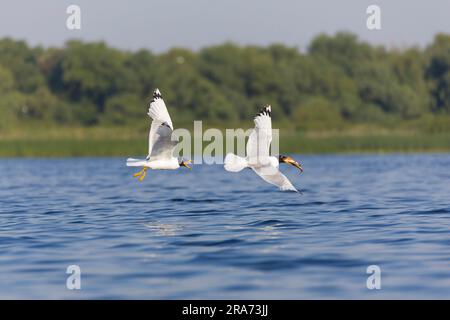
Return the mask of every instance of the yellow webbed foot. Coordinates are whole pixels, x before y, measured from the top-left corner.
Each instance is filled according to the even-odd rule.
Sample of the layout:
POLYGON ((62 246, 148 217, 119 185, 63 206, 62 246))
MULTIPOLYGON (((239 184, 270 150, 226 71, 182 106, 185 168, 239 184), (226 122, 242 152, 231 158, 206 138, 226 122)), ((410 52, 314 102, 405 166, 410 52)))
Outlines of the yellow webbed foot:
POLYGON ((147 168, 145 166, 144 170, 145 169, 142 174, 138 179, 139 181, 143 181, 147 173, 145 172, 147 172, 147 168))
POLYGON ((149 168, 145 167, 142 170, 132 175, 134 176, 132 177, 139 178, 139 181, 141 181, 145 178, 147 169, 149 168))

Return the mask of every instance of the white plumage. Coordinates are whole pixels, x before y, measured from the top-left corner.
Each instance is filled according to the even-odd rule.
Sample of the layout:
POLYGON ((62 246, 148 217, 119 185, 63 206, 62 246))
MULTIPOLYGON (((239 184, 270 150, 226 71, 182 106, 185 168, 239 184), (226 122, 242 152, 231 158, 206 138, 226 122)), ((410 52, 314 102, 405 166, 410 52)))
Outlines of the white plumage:
MULTIPOLYGON (((278 186, 281 190, 298 191, 286 177, 279 170, 279 158, 270 156, 270 146, 272 139, 271 105, 267 105, 262 109, 254 119, 255 127, 249 137, 246 147, 247 156, 244 158, 231 153, 226 155, 224 163, 224 167, 227 171, 234 172, 238 172, 245 168, 250 168, 265 181, 271 184, 278 186)), ((299 164, 289 157, 279 156, 288 159, 284 162, 292 164, 302 170, 299 164)))
POLYGON ((173 151, 177 142, 172 140, 173 124, 159 89, 156 89, 153 93, 153 97, 148 110, 149 117, 153 120, 150 127, 149 136, 149 149, 147 159, 140 159, 128 158, 126 165, 132 167, 144 167, 143 170, 135 174, 135 177, 139 177, 141 181, 145 176, 147 168, 156 169, 177 169, 181 166, 189 167, 186 161, 179 163, 178 158, 173 157, 173 151))

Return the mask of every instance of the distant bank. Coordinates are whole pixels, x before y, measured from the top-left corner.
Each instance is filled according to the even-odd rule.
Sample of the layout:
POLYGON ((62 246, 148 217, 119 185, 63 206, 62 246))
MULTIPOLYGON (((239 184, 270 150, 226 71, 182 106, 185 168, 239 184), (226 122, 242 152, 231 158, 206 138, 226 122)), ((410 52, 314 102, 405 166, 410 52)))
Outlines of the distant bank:
MULTIPOLYGON (((146 129, 142 129, 134 133, 116 128, 106 129, 91 129, 67 130, 63 132, 51 131, 46 134, 30 134, 0 135, 0 157, 63 157, 94 156, 119 156, 146 155, 148 146, 146 129)), ((450 133, 417 133, 395 132, 355 133, 350 132, 336 133, 306 133, 295 131, 281 132, 280 145, 280 152, 305 154, 328 153, 391 153, 414 152, 450 152, 450 133)), ((204 142, 205 147, 209 142, 204 142)))

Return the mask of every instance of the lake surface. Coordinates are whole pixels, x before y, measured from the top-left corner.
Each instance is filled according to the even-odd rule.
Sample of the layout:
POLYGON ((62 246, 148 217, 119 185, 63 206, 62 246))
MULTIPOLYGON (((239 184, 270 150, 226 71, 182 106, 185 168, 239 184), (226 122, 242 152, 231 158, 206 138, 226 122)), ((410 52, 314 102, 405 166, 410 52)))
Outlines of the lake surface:
POLYGON ((397 298, 450 298, 450 155, 400 155, 295 156, 303 165, 305 172, 301 174, 294 168, 283 166, 282 170, 304 194, 285 193, 264 182, 250 170, 234 174, 225 172, 221 166, 196 165, 191 172, 183 168, 176 171, 150 171, 142 184, 132 177, 133 169, 125 167, 123 158, 35 159, 0 159, 0 298, 129 299, 263 299, 339 298, 364 299, 397 298), (66 267, 77 264, 81 269, 81 290, 67 290, 66 285, 66 267), (381 270, 381 290, 369 290, 366 286, 368 265, 378 265, 381 270))

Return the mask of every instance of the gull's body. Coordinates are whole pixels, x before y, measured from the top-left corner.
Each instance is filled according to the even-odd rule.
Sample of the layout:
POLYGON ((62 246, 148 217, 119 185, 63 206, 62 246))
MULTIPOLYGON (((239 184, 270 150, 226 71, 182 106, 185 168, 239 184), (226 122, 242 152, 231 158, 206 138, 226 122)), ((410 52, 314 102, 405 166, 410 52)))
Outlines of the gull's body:
POLYGON ((270 146, 272 139, 271 106, 265 106, 254 119, 255 124, 255 128, 250 135, 246 147, 247 156, 245 158, 237 156, 231 153, 227 154, 224 167, 227 171, 234 172, 238 172, 245 168, 250 168, 265 181, 278 187, 284 191, 298 191, 287 178, 279 170, 279 163, 288 163, 293 165, 302 171, 301 166, 295 161, 292 158, 280 155, 278 158, 270 155, 270 146))
POLYGON ((149 133, 149 151, 146 159, 137 159, 131 158, 127 159, 127 166, 136 167, 143 167, 142 170, 134 175, 142 181, 146 174, 147 168, 165 170, 174 170, 184 166, 189 168, 187 160, 179 162, 179 159, 173 156, 173 151, 176 145, 176 141, 172 141, 173 125, 165 103, 159 90, 157 88, 153 94, 153 98, 149 106, 148 114, 152 121, 149 133))

